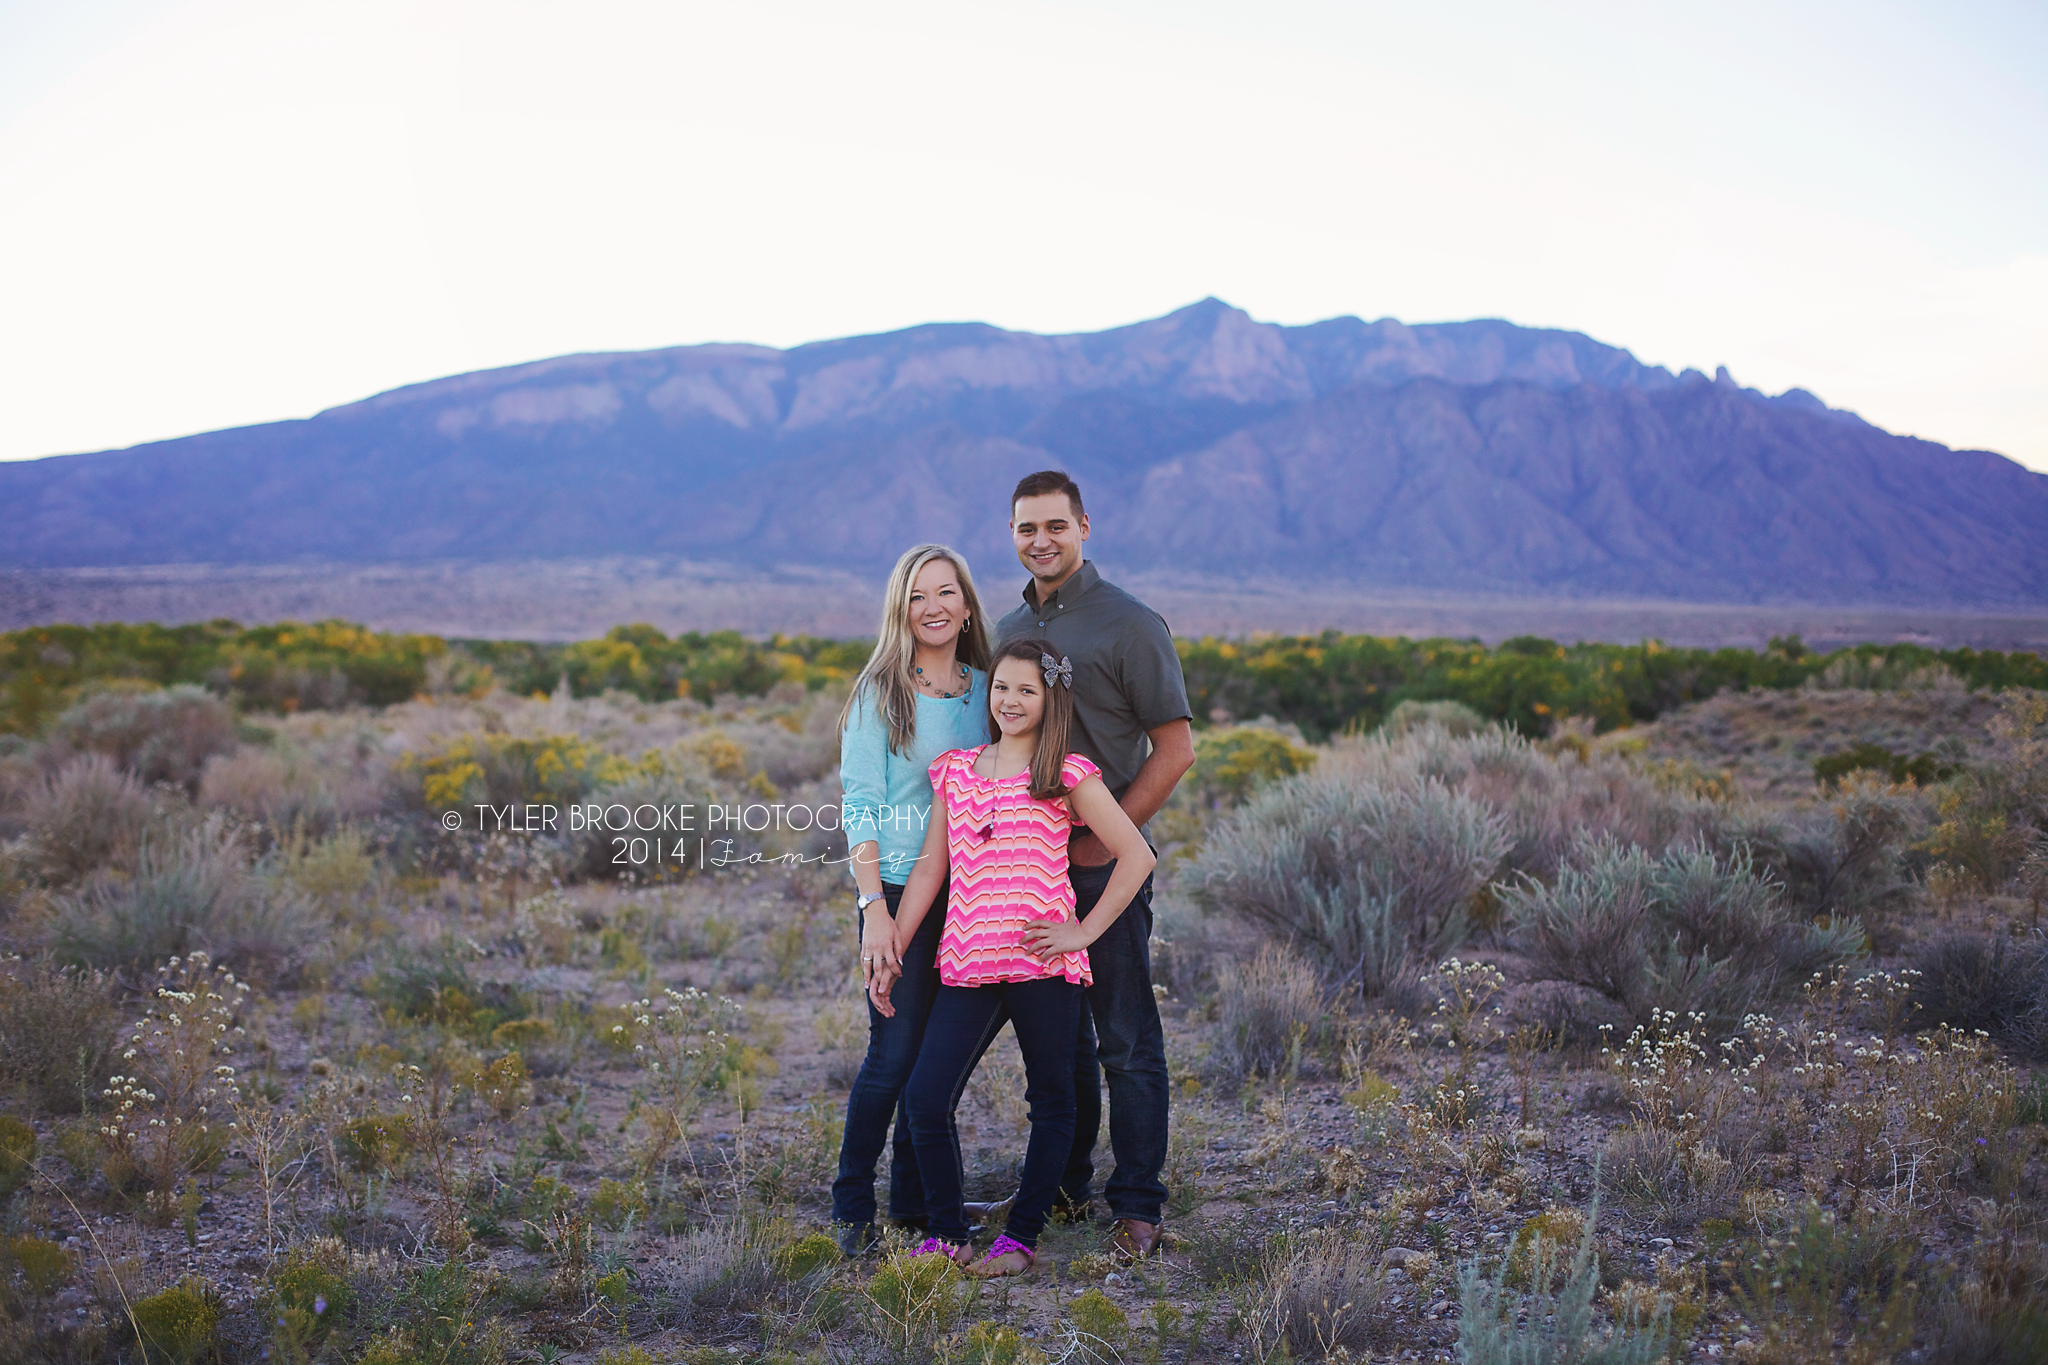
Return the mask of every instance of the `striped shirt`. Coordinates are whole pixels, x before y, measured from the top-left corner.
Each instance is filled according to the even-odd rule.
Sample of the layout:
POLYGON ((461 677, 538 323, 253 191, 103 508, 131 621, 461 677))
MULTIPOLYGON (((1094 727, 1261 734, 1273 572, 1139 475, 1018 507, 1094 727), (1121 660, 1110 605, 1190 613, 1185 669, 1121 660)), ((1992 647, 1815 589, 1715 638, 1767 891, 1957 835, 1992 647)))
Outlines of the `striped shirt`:
MULTIPOLYGON (((1034 921, 1074 922, 1076 898, 1068 872, 1067 841, 1075 821, 1065 798, 1038 800, 1029 794, 1029 769, 1003 779, 983 777, 973 767, 986 746, 943 753, 929 768, 936 806, 945 812, 951 882, 938 957, 942 985, 973 986, 1057 977, 1092 986, 1092 974, 1085 949, 1043 961, 1025 950, 1023 931, 1034 921)), ((1101 771, 1089 758, 1070 753, 1062 768, 1069 789, 1101 771)))

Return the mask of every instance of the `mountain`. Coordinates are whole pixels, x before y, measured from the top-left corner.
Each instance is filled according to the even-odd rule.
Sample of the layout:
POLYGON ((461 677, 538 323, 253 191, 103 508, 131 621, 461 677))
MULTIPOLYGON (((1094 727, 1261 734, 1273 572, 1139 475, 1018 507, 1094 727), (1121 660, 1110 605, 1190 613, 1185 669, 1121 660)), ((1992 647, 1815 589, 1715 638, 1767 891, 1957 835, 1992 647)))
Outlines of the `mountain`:
POLYGON ((1201 577, 1521 594, 1996 607, 2048 604, 2048 479, 1999 456, 1889 434, 1798 389, 1773 397, 1689 370, 1679 376, 1579 334, 1486 321, 1421 325, 1339 318, 1297 328, 1263 324, 1211 298, 1159 319, 1094 334, 1042 336, 973 324, 939 324, 788 349, 723 344, 570 356, 413 385, 300 420, 222 431, 116 451, 0 465, 0 567, 348 563, 669 555, 741 565, 881 570, 909 543, 943 539, 990 567, 1009 564, 1004 497, 1022 472, 1062 465, 1082 483, 1095 529, 1090 554, 1119 571, 1178 571, 1201 577))

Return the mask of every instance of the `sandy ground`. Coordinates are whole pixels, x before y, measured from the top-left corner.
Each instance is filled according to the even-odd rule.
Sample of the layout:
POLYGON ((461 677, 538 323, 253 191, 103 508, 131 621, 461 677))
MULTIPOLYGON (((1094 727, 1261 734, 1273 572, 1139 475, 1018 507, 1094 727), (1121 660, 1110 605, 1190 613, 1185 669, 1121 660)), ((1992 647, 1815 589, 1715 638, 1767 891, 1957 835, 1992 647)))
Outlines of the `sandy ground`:
MULTIPOLYGON (((50 570, 0 570, 0 630, 58 622, 145 621, 172 623, 225 617, 249 624, 285 619, 347 618, 378 628, 471 637, 564 640, 595 637, 617 623, 645 620, 670 633, 724 629, 853 637, 873 633, 881 578, 818 570, 766 571, 678 560, 616 558, 491 564, 436 562, 358 565, 178 565, 50 570)), ((1121 580, 1155 606, 1178 634, 1314 633, 1326 629, 1394 636, 1499 639, 1530 632, 1562 640, 1635 641, 1649 636, 1686 646, 1761 646, 1775 635, 1798 634, 1816 648, 1873 640, 2034 651, 2048 646, 2048 616, 1897 607, 1776 604, 1710 604, 1598 599, 1482 598, 1272 582, 1189 580, 1147 575, 1121 580)), ((1020 575, 1004 564, 984 572, 983 595, 1007 603, 1020 575)))

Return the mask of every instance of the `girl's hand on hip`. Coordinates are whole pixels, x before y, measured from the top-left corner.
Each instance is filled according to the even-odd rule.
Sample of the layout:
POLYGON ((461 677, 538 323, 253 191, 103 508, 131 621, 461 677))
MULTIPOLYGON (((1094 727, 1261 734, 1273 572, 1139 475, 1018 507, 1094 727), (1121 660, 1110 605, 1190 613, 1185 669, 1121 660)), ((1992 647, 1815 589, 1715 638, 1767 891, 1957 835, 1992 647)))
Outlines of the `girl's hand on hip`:
POLYGON ((1077 923, 1062 923, 1042 922, 1029 925, 1022 936, 1025 949, 1044 962, 1056 956, 1085 950, 1092 941, 1086 931, 1077 923))

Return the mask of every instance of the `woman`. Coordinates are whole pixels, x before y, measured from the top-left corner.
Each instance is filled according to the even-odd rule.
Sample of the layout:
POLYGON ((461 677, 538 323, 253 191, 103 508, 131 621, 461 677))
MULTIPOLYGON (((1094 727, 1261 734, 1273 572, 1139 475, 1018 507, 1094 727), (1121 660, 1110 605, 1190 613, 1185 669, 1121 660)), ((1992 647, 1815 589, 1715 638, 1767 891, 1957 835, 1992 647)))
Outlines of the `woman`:
POLYGON ((856 681, 841 716, 842 826, 847 834, 860 928, 860 962, 864 988, 880 977, 895 978, 889 1017, 870 1006, 870 1047, 849 1096, 838 1176, 833 1187, 833 1229, 842 1251, 858 1255, 876 1242, 874 1178, 877 1161, 895 1118, 889 1216, 921 1228, 927 1217, 909 1130, 897 1107, 900 1094, 919 1053, 927 1015, 939 988, 937 950, 944 914, 925 914, 912 941, 896 951, 894 923, 905 884, 920 855, 934 800, 927 769, 940 754, 986 741, 989 634, 966 562, 945 546, 927 543, 904 553, 890 576, 876 648, 856 681))

